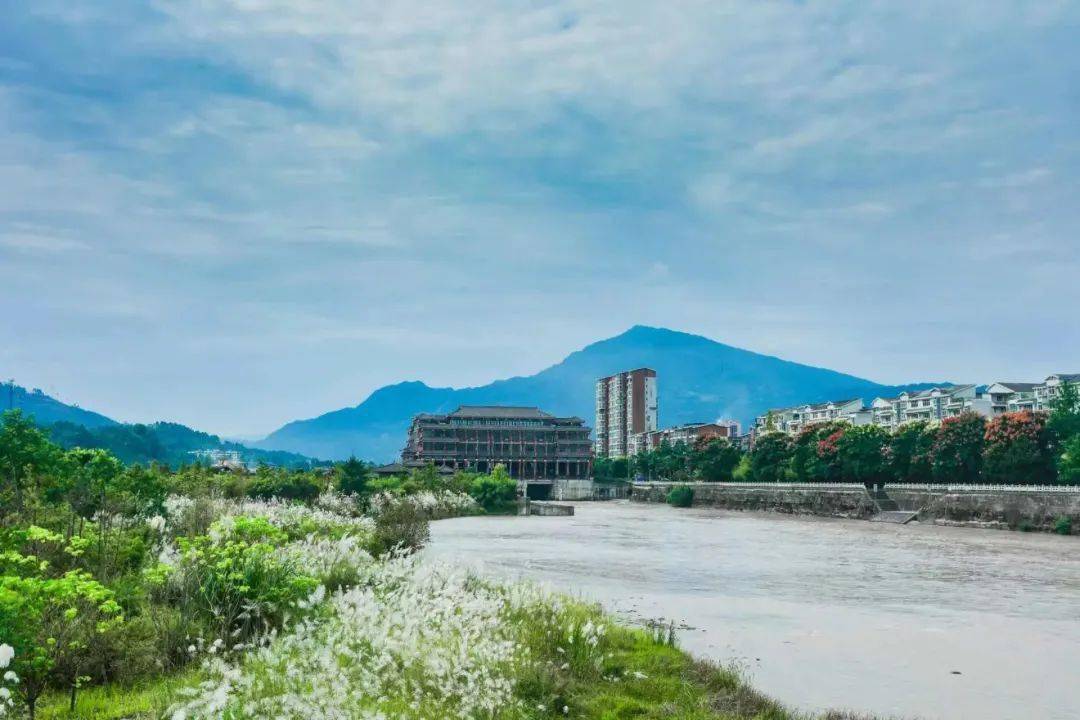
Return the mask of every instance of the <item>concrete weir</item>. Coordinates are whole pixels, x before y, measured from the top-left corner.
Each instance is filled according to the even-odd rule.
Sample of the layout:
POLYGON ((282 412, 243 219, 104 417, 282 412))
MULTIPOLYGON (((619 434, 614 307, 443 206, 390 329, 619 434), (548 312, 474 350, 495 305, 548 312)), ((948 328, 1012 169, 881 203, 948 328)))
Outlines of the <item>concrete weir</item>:
POLYGON ((575 511, 575 507, 571 505, 542 501, 536 501, 525 497, 519 504, 518 514, 524 516, 530 515, 543 516, 573 516, 575 511))

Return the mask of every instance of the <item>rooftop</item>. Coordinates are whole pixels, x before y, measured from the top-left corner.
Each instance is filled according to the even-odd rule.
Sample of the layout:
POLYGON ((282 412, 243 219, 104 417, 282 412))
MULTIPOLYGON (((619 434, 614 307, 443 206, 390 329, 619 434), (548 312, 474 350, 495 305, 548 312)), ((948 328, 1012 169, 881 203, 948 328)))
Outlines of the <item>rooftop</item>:
POLYGON ((1000 385, 1008 389, 1013 392, 1031 392, 1040 383, 1027 383, 1005 382, 999 382, 995 385, 1000 385))
POLYGON ((536 407, 520 406, 461 406, 447 417, 470 418, 528 419, 549 419, 554 417, 536 407))

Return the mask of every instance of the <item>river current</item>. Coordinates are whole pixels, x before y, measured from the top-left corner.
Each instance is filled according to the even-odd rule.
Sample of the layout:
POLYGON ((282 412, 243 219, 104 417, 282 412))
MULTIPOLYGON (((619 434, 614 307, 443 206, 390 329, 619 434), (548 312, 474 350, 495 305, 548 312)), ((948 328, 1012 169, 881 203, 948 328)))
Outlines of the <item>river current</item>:
POLYGON ((659 618, 677 623, 679 646, 697 655, 740 666, 759 689, 794 707, 814 711, 840 707, 887 717, 971 720, 1080 720, 1080 538, 917 525, 902 526, 855 521, 697 509, 675 509, 663 505, 611 502, 578 504, 574 517, 475 517, 433 522, 428 557, 471 564, 492 577, 536 579, 557 590, 600 602, 609 610, 634 623, 659 618))

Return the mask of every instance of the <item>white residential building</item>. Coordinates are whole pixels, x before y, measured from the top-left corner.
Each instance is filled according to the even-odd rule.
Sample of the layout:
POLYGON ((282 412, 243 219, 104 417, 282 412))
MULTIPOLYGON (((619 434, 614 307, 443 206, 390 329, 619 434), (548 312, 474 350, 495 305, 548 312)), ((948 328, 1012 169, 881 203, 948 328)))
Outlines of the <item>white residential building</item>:
POLYGON ((1035 386, 1034 391, 1035 405, 1033 409, 1040 410, 1051 410, 1051 404, 1058 394, 1062 385, 1067 384, 1073 385, 1080 384, 1080 373, 1058 373, 1050 376, 1042 383, 1035 386))
POLYGON ((894 398, 876 398, 871 406, 872 421, 876 424, 892 429, 909 422, 922 421, 939 421, 969 411, 988 417, 993 414, 991 398, 986 394, 978 394, 976 385, 961 385, 934 388, 913 392, 905 392, 894 398))
POLYGON ((623 457, 634 453, 638 448, 636 436, 657 429, 658 411, 657 376, 654 370, 645 367, 602 378, 596 381, 596 437, 594 448, 597 457, 623 457))
POLYGON ((842 400, 796 406, 771 410, 764 415, 758 417, 755 422, 755 432, 759 434, 771 430, 779 431, 795 436, 805 427, 836 420, 848 421, 854 424, 867 424, 872 417, 864 411, 862 398, 842 400))
POLYGON ((987 388, 986 394, 990 399, 992 415, 996 416, 1008 412, 1016 412, 1022 410, 1035 410, 1035 389, 1038 383, 995 382, 987 388))

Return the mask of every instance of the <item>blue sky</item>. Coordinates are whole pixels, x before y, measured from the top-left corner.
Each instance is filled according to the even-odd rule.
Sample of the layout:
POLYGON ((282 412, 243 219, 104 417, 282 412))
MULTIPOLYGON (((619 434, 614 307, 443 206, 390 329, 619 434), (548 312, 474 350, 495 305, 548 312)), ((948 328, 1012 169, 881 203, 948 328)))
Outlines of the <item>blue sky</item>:
POLYGON ((37 0, 0 5, 0 333, 0 374, 125 420, 171 419, 231 435, 258 435, 286 421, 358 402, 375 387, 407 378, 460 386, 540 370, 579 346, 642 323, 696 332, 735 345, 884 381, 1037 379, 1055 371, 1080 371, 1080 48, 1080 2, 636 2, 170 0, 79 3, 37 0))

